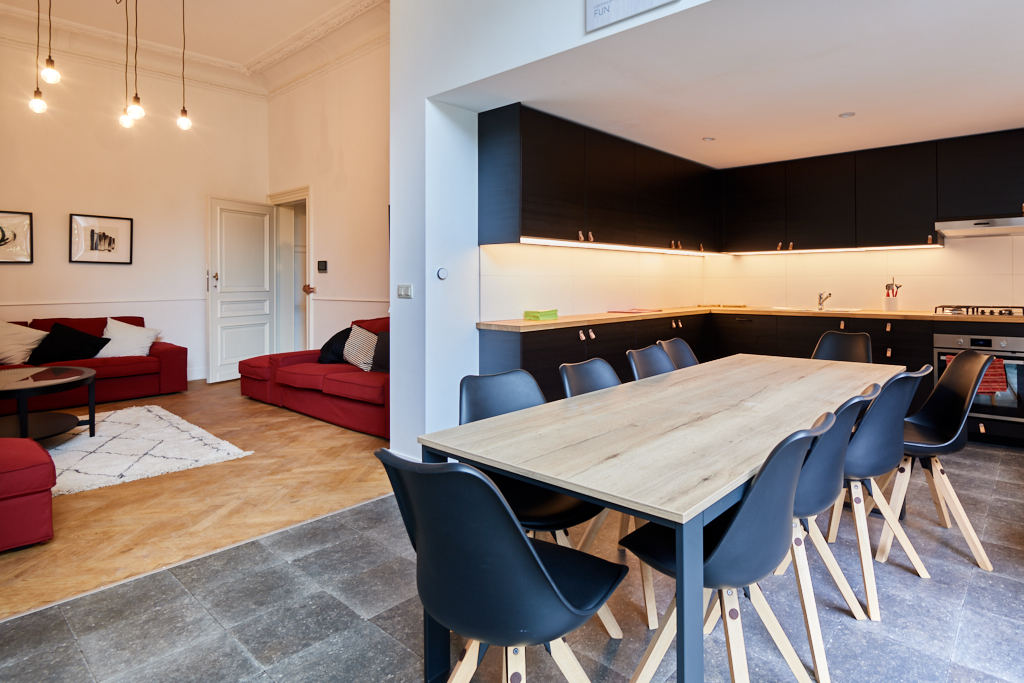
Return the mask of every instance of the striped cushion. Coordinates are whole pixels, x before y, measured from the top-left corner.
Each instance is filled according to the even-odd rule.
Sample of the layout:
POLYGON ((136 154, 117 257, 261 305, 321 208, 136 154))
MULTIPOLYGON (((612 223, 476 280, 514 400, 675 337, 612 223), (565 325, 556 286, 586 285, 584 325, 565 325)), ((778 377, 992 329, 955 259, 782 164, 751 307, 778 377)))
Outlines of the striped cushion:
POLYGON ((364 371, 370 371, 372 364, 377 342, 377 335, 354 324, 348 339, 345 344, 343 354, 344 360, 364 371))

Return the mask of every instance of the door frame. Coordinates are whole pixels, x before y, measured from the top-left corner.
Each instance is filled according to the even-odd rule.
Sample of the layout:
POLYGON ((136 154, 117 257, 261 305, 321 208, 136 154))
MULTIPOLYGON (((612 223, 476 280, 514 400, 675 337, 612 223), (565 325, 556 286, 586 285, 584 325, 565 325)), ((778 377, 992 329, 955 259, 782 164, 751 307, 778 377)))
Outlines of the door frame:
MULTIPOLYGON (((266 202, 276 208, 285 205, 294 204, 303 200, 305 204, 305 230, 306 252, 305 264, 308 284, 312 284, 315 272, 313 258, 314 249, 313 240, 313 214, 311 186, 306 185, 283 191, 268 194, 266 202)), ((317 300, 315 294, 309 294, 307 299, 306 314, 306 349, 313 348, 314 310, 313 302, 317 300)), ((279 230, 276 242, 280 249, 282 239, 281 230, 279 230)))

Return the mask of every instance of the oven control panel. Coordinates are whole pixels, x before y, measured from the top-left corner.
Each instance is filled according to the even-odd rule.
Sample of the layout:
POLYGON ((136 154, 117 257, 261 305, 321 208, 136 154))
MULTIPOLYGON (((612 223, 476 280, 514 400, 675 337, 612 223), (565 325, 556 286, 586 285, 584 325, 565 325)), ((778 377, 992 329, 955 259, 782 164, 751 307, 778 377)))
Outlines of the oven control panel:
POLYGON ((1002 353, 1024 353, 1024 338, 945 334, 933 334, 933 346, 937 349, 944 349, 957 350, 970 348, 974 350, 1002 353))

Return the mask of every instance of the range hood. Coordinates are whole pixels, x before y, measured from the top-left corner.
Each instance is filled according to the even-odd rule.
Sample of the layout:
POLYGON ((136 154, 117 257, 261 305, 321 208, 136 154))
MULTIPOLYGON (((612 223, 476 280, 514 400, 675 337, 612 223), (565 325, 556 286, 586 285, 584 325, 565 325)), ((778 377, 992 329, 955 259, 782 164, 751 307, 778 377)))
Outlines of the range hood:
POLYGON ((945 237, 953 238, 1010 235, 1024 235, 1024 216, 1016 216, 1014 217, 995 218, 949 221, 936 221, 935 226, 936 231, 945 237))

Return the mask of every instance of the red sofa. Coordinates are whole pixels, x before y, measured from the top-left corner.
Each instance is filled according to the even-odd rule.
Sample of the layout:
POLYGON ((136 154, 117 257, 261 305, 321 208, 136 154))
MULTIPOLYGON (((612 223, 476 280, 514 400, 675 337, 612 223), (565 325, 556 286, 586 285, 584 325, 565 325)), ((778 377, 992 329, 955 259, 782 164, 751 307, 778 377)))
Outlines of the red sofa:
MULTIPOLYGON (((366 372, 348 363, 321 364, 317 362, 321 350, 307 350, 266 355, 239 362, 242 395, 264 402, 284 407, 347 428, 385 438, 389 438, 389 374, 384 372, 366 372)), ((389 331, 389 317, 354 321, 353 324, 375 333, 389 331)))
POLYGON ((0 551, 46 541, 53 538, 51 491, 56 482, 56 473, 53 461, 45 449, 31 439, 0 438, 0 551))
MULTIPOLYGON (((49 363, 45 366, 73 366, 93 368, 96 372, 95 387, 97 403, 123 400, 186 391, 187 387, 187 349, 170 343, 157 341, 152 343, 148 355, 107 358, 95 358, 49 363)), ((84 386, 76 389, 29 398, 29 410, 48 410, 88 404, 88 390, 84 386)), ((31 328, 49 331, 55 323, 60 323, 94 336, 102 336, 107 318, 58 318, 36 319, 27 324, 31 328)), ((17 412, 14 399, 0 400, 0 416, 17 412)), ((116 316, 115 320, 144 327, 144 318, 136 316, 116 316)), ((29 366, 25 365, 0 365, 0 369, 29 366)))

